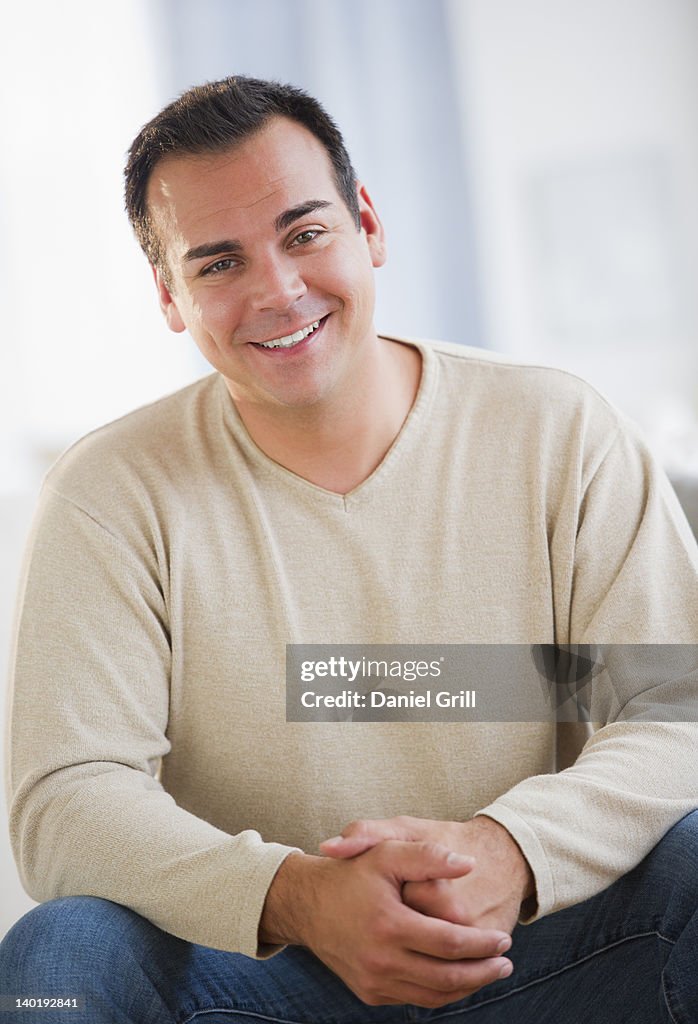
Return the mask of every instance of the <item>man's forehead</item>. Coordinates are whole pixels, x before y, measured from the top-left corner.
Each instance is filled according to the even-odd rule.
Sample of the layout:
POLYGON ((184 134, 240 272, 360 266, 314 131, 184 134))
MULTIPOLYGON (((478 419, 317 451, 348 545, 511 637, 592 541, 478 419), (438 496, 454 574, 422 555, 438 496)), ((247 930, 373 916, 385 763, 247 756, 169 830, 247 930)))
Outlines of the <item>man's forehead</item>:
POLYGON ((337 192, 329 156, 320 142, 305 127, 277 117, 267 126, 228 150, 201 154, 177 154, 163 157, 154 168, 148 187, 148 205, 156 219, 183 225, 236 213, 258 213, 260 219, 273 220, 285 205, 303 201, 309 195, 327 192, 327 199, 337 199, 337 192))

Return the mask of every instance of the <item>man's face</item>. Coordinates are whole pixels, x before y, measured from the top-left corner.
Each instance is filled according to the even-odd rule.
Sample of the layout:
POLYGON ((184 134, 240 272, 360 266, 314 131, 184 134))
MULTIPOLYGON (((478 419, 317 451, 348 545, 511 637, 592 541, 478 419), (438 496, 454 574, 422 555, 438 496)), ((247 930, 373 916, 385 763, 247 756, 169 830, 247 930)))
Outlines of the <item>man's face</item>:
POLYGON ((149 206, 168 261, 170 286, 156 273, 161 304, 171 329, 189 330, 206 359, 223 374, 236 402, 300 408, 328 401, 357 385, 376 339, 372 323, 374 303, 373 268, 384 263, 383 231, 367 194, 360 190, 361 231, 337 191, 329 158, 321 143, 305 128, 285 118, 274 118, 260 131, 226 153, 164 158, 155 168, 148 190, 149 206))

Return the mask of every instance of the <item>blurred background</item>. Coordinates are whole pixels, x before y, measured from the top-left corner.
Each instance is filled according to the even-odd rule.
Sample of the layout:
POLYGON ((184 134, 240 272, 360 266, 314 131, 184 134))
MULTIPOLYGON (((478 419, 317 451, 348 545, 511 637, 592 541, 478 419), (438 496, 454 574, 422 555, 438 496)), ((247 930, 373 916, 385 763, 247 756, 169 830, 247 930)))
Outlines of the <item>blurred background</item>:
MULTIPOLYGON (((0 295, 3 333, 0 342, 0 656, 4 675, 21 550, 42 475, 57 455, 80 435, 209 372, 190 338, 169 333, 161 319, 149 271, 123 214, 121 174, 126 150, 142 124, 187 86, 237 72, 302 85, 323 102, 342 128, 359 174, 370 190, 388 232, 389 262, 379 271, 377 325, 382 331, 442 339, 511 353, 515 358, 561 366, 587 378, 640 424, 674 482, 695 529, 698 523, 698 6, 694 0, 197 0, 119 0, 119 4, 40 0, 6 10, 0 49, 0 114, 4 131, 0 162, 0 295)), ((17 882, 3 819, 0 837, 0 937, 31 903, 17 882)))

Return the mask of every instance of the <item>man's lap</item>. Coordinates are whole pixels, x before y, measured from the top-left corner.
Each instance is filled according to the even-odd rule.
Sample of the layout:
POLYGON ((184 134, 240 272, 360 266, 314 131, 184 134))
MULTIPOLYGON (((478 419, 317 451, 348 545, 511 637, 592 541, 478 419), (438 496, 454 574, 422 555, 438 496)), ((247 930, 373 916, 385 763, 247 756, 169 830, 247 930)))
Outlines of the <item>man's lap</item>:
POLYGON ((163 932, 128 909, 94 897, 57 899, 34 909, 13 928, 0 947, 0 994, 5 998, 26 996, 85 997, 85 1011, 21 1011, 21 1021, 133 1021, 142 1024, 267 1022, 302 1024, 386 1024, 401 1021, 471 1021, 482 1024, 512 1020, 519 1024, 572 1024, 581 1021, 685 1024, 698 1019, 698 981, 695 966, 698 943, 698 811, 678 823, 638 867, 591 900, 515 930, 509 955, 515 966, 511 977, 491 984, 463 1002, 428 1011, 414 1007, 367 1007, 329 970, 305 949, 290 947, 264 962, 192 944, 163 932))

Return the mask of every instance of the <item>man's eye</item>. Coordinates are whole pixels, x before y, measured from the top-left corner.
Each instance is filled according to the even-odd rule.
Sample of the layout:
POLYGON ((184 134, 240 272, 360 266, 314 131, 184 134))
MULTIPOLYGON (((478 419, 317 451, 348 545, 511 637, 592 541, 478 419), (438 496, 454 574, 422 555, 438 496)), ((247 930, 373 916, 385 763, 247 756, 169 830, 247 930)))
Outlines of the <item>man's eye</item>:
POLYGON ((317 236, 321 234, 321 231, 317 229, 309 229, 298 234, 293 240, 292 245, 304 245, 313 241, 317 236))
POLYGON ((218 274, 228 270, 237 265, 237 261, 232 258, 221 258, 205 268, 202 272, 202 276, 209 276, 218 274))

